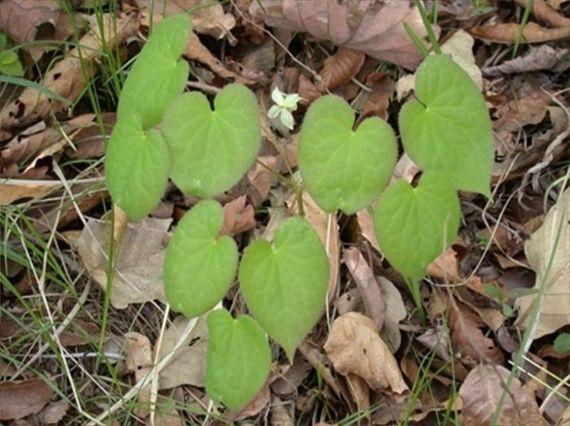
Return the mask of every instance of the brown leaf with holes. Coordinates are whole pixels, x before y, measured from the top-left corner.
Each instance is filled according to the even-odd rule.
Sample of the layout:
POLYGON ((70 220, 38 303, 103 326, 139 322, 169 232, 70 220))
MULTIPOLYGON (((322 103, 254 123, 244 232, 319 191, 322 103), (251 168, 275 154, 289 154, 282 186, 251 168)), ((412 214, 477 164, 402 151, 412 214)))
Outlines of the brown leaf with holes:
POLYGON ((325 59, 323 67, 319 73, 326 88, 332 90, 349 82, 358 72, 364 63, 365 55, 363 52, 345 48, 340 48, 336 53, 330 56, 325 59))
POLYGON ((570 37, 570 26, 555 28, 548 28, 542 27, 533 22, 528 22, 522 30, 522 37, 520 36, 521 30, 521 25, 514 23, 504 23, 484 26, 474 27, 469 30, 472 35, 481 39, 492 42, 506 44, 513 44, 518 42, 539 43, 560 40, 570 37))
POLYGON ((372 389, 378 392, 402 394, 409 389, 404 381, 397 362, 387 346, 379 336, 376 324, 369 318, 359 313, 349 312, 335 320, 324 348, 336 371, 343 375, 354 374, 363 378, 372 389))
POLYGON ((87 34, 78 41, 78 46, 71 50, 45 74, 41 85, 55 93, 69 100, 69 102, 62 102, 51 98, 44 92, 40 92, 34 88, 27 87, 18 98, 6 105, 0 112, 0 128, 24 127, 39 119, 47 117, 52 113, 56 114, 65 110, 70 102, 75 100, 84 93, 87 78, 89 78, 94 70, 93 64, 101 59, 102 51, 102 31, 104 35, 106 49, 113 49, 117 46, 136 34, 138 27, 136 20, 131 16, 115 17, 104 15, 102 25, 95 24, 87 34))
POLYGON ((41 379, 30 379, 30 380, 3 382, 0 383, 0 421, 9 420, 20 419, 24 417, 38 413, 49 401, 53 395, 53 391, 51 387, 41 379))
POLYGON ((338 46, 361 51, 377 59, 391 62, 414 70, 421 60, 421 56, 404 28, 404 23, 408 24, 419 37, 425 37, 427 33, 417 10, 410 1, 378 2, 367 0, 356 2, 318 1, 266 0, 261 4, 252 1, 250 12, 253 17, 261 16, 268 25, 296 32, 303 31, 320 40, 329 41, 338 46))
POLYGON ((501 364, 505 361, 503 354, 492 339, 485 336, 483 330, 486 326, 479 317, 465 305, 459 305, 459 302, 453 302, 450 307, 450 327, 452 331, 452 341, 455 346, 457 351, 461 353, 465 363, 470 364, 481 362, 492 362, 496 364, 501 364))
POLYGON ((458 394, 462 402, 462 418, 464 426, 485 426, 495 424, 503 426, 537 426, 546 424, 539 411, 537 403, 533 395, 530 395, 522 385, 518 378, 514 378, 509 390, 505 393, 505 386, 510 374, 509 370, 500 365, 480 365, 471 370, 459 390, 458 394), (496 422, 493 424, 493 417, 497 408, 502 395, 504 395, 503 405, 496 422))
MULTIPOLYGON (((72 34, 72 27, 70 24, 68 16, 62 9, 58 0, 5 0, 0 3, 0 28, 17 44, 31 43, 37 40, 64 40, 72 34)), ((45 46, 39 45, 33 45, 25 47, 34 61, 39 60, 45 50, 45 46)))
POLYGON ((570 19, 560 14, 554 9, 544 0, 515 0, 519 5, 525 8, 529 6, 529 2, 532 9, 532 13, 535 17, 541 21, 554 27, 561 27, 570 26, 570 19))

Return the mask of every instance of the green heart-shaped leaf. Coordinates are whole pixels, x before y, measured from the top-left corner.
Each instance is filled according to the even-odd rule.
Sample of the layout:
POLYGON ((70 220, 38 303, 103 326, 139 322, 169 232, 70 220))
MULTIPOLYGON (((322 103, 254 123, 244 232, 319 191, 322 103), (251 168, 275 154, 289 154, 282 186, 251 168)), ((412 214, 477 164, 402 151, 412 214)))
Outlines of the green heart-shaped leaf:
POLYGON ((171 172, 171 177, 178 187, 185 193, 203 198, 219 195, 238 182, 253 163, 260 147, 261 133, 259 108, 252 92, 243 85, 229 84, 215 97, 213 112, 206 96, 198 92, 187 93, 174 100, 168 108, 162 126, 163 133, 170 147, 173 160, 171 172))
POLYGON ((183 218, 178 225, 170 242, 167 249, 164 266, 164 274, 165 294, 173 310, 180 312, 190 318, 201 315, 216 305, 226 294, 236 275, 238 260, 238 251, 235 241, 229 236, 218 237, 218 234, 222 226, 224 218, 223 210, 218 202, 211 200, 203 200, 192 208, 183 218))
POLYGON ((152 128, 146 132, 142 129, 140 121, 135 117, 130 118, 126 117, 116 123, 107 146, 105 165, 106 182, 113 201, 121 207, 131 219, 137 220, 147 215, 159 203, 167 184, 170 159, 167 145, 160 133, 152 128))
POLYGON ((213 399, 223 403, 232 410, 238 410, 242 408, 260 391, 266 380, 270 370, 271 356, 270 348, 265 334, 261 328, 254 319, 246 315, 242 315, 235 319, 224 308, 210 313, 207 320, 209 337, 208 338, 205 385, 208 395, 213 399))
POLYGON ((376 235, 381 249, 390 263, 407 278, 416 281, 424 276, 428 265, 453 242, 458 230, 460 215, 460 207, 458 198, 454 188, 449 182, 446 175, 426 172, 422 177, 419 186, 415 188, 405 181, 401 180, 390 186, 382 195, 374 212, 374 222, 376 235))
POLYGON ((119 121, 127 116, 139 115, 144 129, 155 125, 160 122, 167 106, 173 98, 183 92, 188 76, 189 66, 187 62, 180 59, 185 47, 187 38, 190 28, 190 21, 188 15, 178 14, 164 19, 158 24, 140 53, 128 76, 121 93, 117 114, 119 121))
POLYGON ((299 165, 304 181, 309 192, 322 209, 329 212, 339 209, 350 215, 366 207, 378 197, 388 182, 397 157, 397 146, 394 132, 388 124, 378 118, 365 119, 354 132, 354 114, 351 108, 341 97, 329 95, 320 98, 311 105, 305 117, 300 135, 299 150, 299 165))
POLYGON ((410 157, 424 170, 429 170, 446 172, 457 189, 490 195, 490 180, 494 158, 492 127, 485 101, 474 82, 448 55, 435 55, 427 58, 417 70, 415 80, 415 90, 417 99, 406 103, 400 112, 399 121, 403 144, 410 157))
POLYGON ((289 358, 293 360, 294 350, 318 320, 325 302, 329 271, 327 255, 316 233, 307 221, 299 217, 293 217, 284 221, 275 232, 273 246, 266 240, 255 241, 246 249, 240 265, 239 276, 242 291, 249 308, 260 324, 276 342, 284 348, 289 358))

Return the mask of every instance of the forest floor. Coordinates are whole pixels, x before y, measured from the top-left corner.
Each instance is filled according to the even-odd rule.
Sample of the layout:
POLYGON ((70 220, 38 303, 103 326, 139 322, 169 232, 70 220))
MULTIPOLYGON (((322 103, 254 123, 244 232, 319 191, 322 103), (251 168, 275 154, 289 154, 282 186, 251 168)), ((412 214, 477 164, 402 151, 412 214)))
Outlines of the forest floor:
MULTIPOLYGON (((424 3, 443 52, 451 54, 481 89, 492 119, 495 151, 491 198, 462 192, 460 230, 454 243, 430 265, 420 291, 426 320, 419 315, 406 282, 382 255, 367 210, 353 215, 325 212, 304 192, 304 214, 322 239, 331 266, 327 307, 317 325, 301 344, 291 363, 275 343, 271 373, 264 387, 244 409, 236 412, 210 401, 204 389, 207 330, 199 325, 187 342, 177 345, 187 320, 168 309, 162 283, 162 265, 168 241, 179 220, 198 201, 169 184, 160 204, 148 217, 135 222, 115 213, 105 184, 104 151, 114 125, 121 87, 152 26, 166 14, 191 12, 193 27, 183 55, 191 68, 186 90, 198 90, 211 97, 230 82, 242 83, 254 91, 262 111, 263 139, 257 162, 240 182, 219 198, 225 213, 224 231, 235 239, 240 250, 275 227, 296 210, 294 189, 284 184, 297 167, 297 137, 309 104, 330 92, 347 100, 359 119, 378 116, 397 130, 400 107, 414 96, 414 72, 422 58, 402 24, 425 36, 425 29, 414 1, 244 0, 2 0, 0 12, 0 425, 63 424, 201 424, 342 425, 363 424, 570 425, 570 194, 567 190, 570 170, 570 0, 446 0, 424 3), (274 89, 301 97, 291 130, 268 115, 274 89), (340 317, 345 321, 345 333, 330 333, 340 317)), ((394 169, 393 178, 416 182, 421 170, 404 154, 394 169)), ((248 311, 235 285, 222 302, 235 315, 248 311)))

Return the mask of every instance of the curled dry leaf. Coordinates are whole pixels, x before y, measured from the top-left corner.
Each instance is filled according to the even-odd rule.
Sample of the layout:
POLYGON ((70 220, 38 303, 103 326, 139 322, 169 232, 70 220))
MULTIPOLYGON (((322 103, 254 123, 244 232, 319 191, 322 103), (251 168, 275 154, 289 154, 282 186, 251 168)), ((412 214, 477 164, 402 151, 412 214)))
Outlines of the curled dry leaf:
MULTIPOLYGON (((105 40, 106 49, 112 49, 136 34, 138 27, 137 23, 133 17, 127 16, 118 18, 104 15, 102 26, 95 23, 92 29, 77 42, 77 47, 68 52, 64 58, 58 62, 46 73, 41 85, 72 102, 84 92, 86 81, 94 67, 89 66, 101 58, 102 52, 101 39, 105 40)), ((44 92, 40 92, 36 89, 28 87, 23 91, 19 97, 5 106, 0 112, 0 128, 24 127, 37 120, 46 117, 51 113, 58 113, 66 109, 69 104, 51 98, 44 92)))
POLYGON ((52 396, 53 392, 52 388, 41 379, 31 379, 22 381, 0 382, 0 421, 19 419, 37 413, 48 403, 52 396))
POLYGON ((343 257, 343 261, 354 279, 361 294, 368 316, 374 320, 379 330, 382 329, 384 321, 384 313, 386 309, 385 301, 383 300, 381 292, 372 270, 358 249, 353 247, 344 251, 343 257))
POLYGON ((396 361, 388 347, 379 336, 377 326, 370 318, 355 312, 349 312, 335 320, 324 348, 336 371, 343 375, 354 374, 363 378, 372 389, 378 392, 402 394, 408 390, 396 361))
MULTIPOLYGON (((63 40, 72 34, 72 28, 66 13, 60 6, 60 2, 56 0, 5 0, 0 3, 0 28, 17 44, 23 44, 32 42, 38 40, 63 40)), ((45 46, 37 45, 26 46, 35 62, 42 56, 45 46)))
POLYGON ((221 77, 231 81, 248 85, 255 84, 255 81, 246 78, 226 68, 223 63, 219 60, 204 46, 196 35, 192 32, 191 32, 187 41, 187 44, 184 51, 184 55, 189 59, 195 60, 206 65, 215 73, 221 77))
POLYGON ((135 0, 137 7, 141 10, 148 9, 149 4, 153 5, 153 12, 154 16, 161 15, 166 11, 166 15, 169 15, 186 12, 191 9, 192 29, 201 34, 205 34, 220 39, 227 36, 230 41, 235 40, 230 31, 235 27, 236 23, 234 16, 230 14, 226 14, 221 4, 214 0, 139 0, 135 0))
POLYGON ((422 23, 419 12, 409 1, 377 2, 369 0, 354 2, 321 1, 265 0, 262 7, 258 2, 252 2, 250 12, 252 16, 261 16, 268 25, 292 31, 304 31, 321 40, 329 41, 336 45, 363 52, 377 59, 388 61, 414 70, 422 58, 402 25, 406 23, 421 37, 425 37, 427 33, 422 23))
POLYGON ((532 9, 532 14, 538 19, 545 23, 555 27, 561 27, 570 26, 570 19, 560 14, 554 9, 544 0, 515 0, 518 4, 525 8, 529 6, 529 2, 532 9))
POLYGON ((542 27, 533 22, 528 22, 522 29, 522 38, 521 35, 521 25, 513 23, 504 23, 493 25, 474 27, 470 29, 471 34, 478 38, 492 42, 506 44, 513 44, 518 42, 535 43, 540 43, 564 39, 570 37, 570 26, 555 28, 548 28, 542 27))
POLYGON ((543 224, 529 239, 525 245, 525 255, 531 267, 536 273, 536 282, 534 288, 538 290, 537 294, 521 297, 515 302, 519 312, 517 323, 528 327, 529 322, 534 324, 530 314, 535 303, 539 303, 539 316, 534 327, 533 339, 536 339, 544 335, 549 334, 570 323, 570 188, 560 195, 557 205, 552 207, 546 216, 543 224))
POLYGON ((323 83, 327 89, 332 90, 347 83, 358 73, 364 62, 365 58, 365 54, 360 51, 344 48, 340 48, 336 53, 325 59, 323 67, 319 74, 320 74, 323 83))
POLYGON ((406 317, 408 313, 401 294, 397 287, 391 281, 386 278, 381 276, 376 276, 386 308, 384 315, 384 324, 380 333, 382 338, 393 354, 398 350, 401 344, 401 335, 399 323, 406 317))
POLYGON ((450 326, 452 330, 452 340, 457 350, 461 353, 464 361, 468 364, 480 362, 492 362, 501 365, 504 361, 504 355, 491 338, 485 336, 482 330, 485 326, 483 322, 474 312, 470 310, 465 305, 459 306, 459 302, 451 303, 450 326))
POLYGON ((506 392, 503 405, 495 424, 503 426, 536 426, 546 424, 540 414, 535 398, 528 393, 519 380, 515 377, 509 390, 505 391, 505 385, 510 373, 507 369, 500 365, 483 365, 473 368, 459 389, 459 396, 462 401, 462 415, 465 426, 484 426, 493 424, 492 420, 501 397, 506 392))
POLYGON ((243 195, 227 203, 223 206, 224 216, 224 223, 219 233, 221 235, 229 235, 234 236, 254 228, 256 224, 254 215, 255 213, 253 206, 251 204, 247 204, 247 196, 243 195))
MULTIPOLYGON (((115 253, 115 270, 111 295, 111 304, 118 309, 125 309, 129 304, 147 302, 156 299, 165 300, 162 278, 162 267, 167 243, 169 237, 168 230, 172 221, 168 219, 146 218, 134 223, 127 223, 120 236, 115 231, 115 238, 120 237, 118 246, 115 253)), ((91 277, 105 290, 107 284, 107 276, 109 245, 109 222, 89 219, 76 242, 76 246, 82 261, 91 277)))
POLYGON ((43 197, 61 186, 59 181, 36 180, 16 179, 7 179, 0 182, 0 206, 9 205, 21 199, 37 199, 43 197))
POLYGON ((556 68, 559 63, 570 60, 570 49, 564 48, 554 48, 549 45, 540 45, 542 46, 531 47, 528 52, 524 55, 495 66, 484 68, 483 71, 485 75, 492 76, 503 74, 508 74, 530 72, 542 70, 551 70, 556 68))

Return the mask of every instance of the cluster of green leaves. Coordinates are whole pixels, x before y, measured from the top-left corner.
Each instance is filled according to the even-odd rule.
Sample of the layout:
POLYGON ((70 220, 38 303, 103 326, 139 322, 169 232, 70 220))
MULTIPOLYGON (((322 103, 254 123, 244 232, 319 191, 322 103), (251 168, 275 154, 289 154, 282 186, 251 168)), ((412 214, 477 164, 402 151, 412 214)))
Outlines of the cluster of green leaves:
MULTIPOLYGON (((164 265, 165 292, 172 309, 192 318, 208 313, 209 335, 205 386, 209 396, 235 410, 244 406, 262 387, 269 372, 271 356, 267 335, 284 348, 289 359, 320 317, 325 302, 329 271, 327 255, 317 234, 307 220, 297 215, 281 222, 271 242, 263 239, 252 242, 239 260, 238 248, 232 237, 220 234, 223 222, 222 206, 212 199, 237 183, 255 161, 261 138, 260 111, 253 92, 237 83, 226 86, 215 98, 213 108, 203 94, 196 92, 183 93, 189 66, 181 58, 190 24, 188 16, 179 15, 168 18, 158 25, 133 66, 123 88, 118 107, 118 119, 107 148, 106 179, 112 198, 133 220, 146 216, 160 201, 169 178, 185 193, 203 199, 179 221, 168 247, 164 265), (244 299, 251 314, 235 318, 225 309, 213 310, 234 283, 237 274, 244 299)), ((314 102, 306 113, 300 136, 299 166, 307 191, 326 212, 343 211, 348 215, 373 206, 376 232, 382 249, 388 260, 412 283, 424 276, 428 264, 452 242, 458 230, 460 211, 457 190, 473 191, 488 195, 492 160, 491 127, 484 101, 473 82, 448 56, 437 55, 427 58, 416 73, 416 99, 405 104, 400 114, 400 130, 405 150, 425 172, 417 188, 402 180, 387 188, 399 149, 393 129, 379 118, 367 118, 354 130, 355 116, 347 102, 330 94, 314 102)))
POLYGON ((401 179, 386 189, 396 158, 397 147, 395 137, 389 125, 377 118, 366 119, 354 130, 354 116, 348 104, 340 98, 332 95, 325 96, 313 103, 306 114, 300 137, 299 165, 306 187, 318 204, 326 211, 331 212, 339 209, 349 214, 366 207, 372 207, 376 234, 381 248, 387 259, 409 282, 415 298, 419 305, 418 281, 424 276, 428 265, 455 239, 460 219, 460 208, 457 190, 477 192, 488 196, 493 162, 492 128, 485 102, 474 82, 448 55, 432 55, 425 59, 416 72, 415 83, 416 99, 407 102, 400 111, 399 124, 403 146, 410 157, 422 168, 423 175, 416 188, 401 179))
POLYGON ((212 310, 226 294, 238 274, 243 294, 252 316, 242 315, 235 319, 223 308, 208 313, 209 334, 206 375, 206 388, 209 396, 233 409, 239 409, 252 399, 263 385, 269 373, 271 353, 266 333, 282 346, 291 360, 297 346, 318 320, 324 304, 329 272, 327 256, 317 234, 305 219, 298 217, 287 218, 277 229, 272 243, 265 240, 255 241, 246 249, 240 264, 236 242, 229 236, 219 235, 224 220, 222 206, 211 198, 221 194, 239 181, 255 161, 261 142, 260 111, 254 95, 249 89, 237 84, 229 84, 215 97, 213 110, 206 96, 198 92, 182 93, 188 76, 188 64, 180 58, 190 26, 188 17, 181 15, 168 18, 159 24, 140 53, 127 78, 119 102, 116 124, 107 147, 106 180, 113 199, 133 220, 148 215, 160 201, 169 178, 185 193, 203 199, 188 212, 178 224, 167 249, 164 265, 165 292, 172 309, 190 318, 200 316, 212 310))

